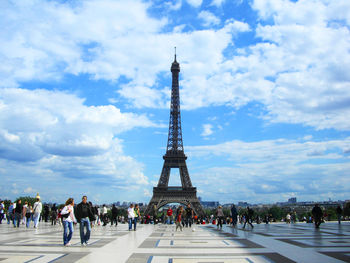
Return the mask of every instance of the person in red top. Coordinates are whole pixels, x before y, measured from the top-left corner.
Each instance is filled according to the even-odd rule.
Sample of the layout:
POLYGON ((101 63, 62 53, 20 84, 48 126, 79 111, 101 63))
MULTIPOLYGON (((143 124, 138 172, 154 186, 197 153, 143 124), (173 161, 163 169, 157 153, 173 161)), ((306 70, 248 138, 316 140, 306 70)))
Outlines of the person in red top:
POLYGON ((172 224, 173 218, 173 211, 170 206, 167 211, 167 224, 172 224))

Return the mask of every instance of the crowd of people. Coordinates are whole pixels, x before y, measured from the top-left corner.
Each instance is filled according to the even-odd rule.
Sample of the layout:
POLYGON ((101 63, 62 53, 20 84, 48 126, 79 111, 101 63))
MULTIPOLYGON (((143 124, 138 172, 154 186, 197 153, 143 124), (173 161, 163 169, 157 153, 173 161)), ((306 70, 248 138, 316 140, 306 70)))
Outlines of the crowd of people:
MULTIPOLYGON (((272 214, 266 214, 265 218, 261 220, 259 216, 255 216, 254 210, 248 206, 243 213, 238 213, 236 206, 232 205, 230 209, 230 216, 225 215, 224 211, 222 206, 218 206, 214 214, 205 217, 196 215, 190 204, 185 207, 181 205, 177 207, 170 207, 159 216, 159 211, 155 205, 152 215, 141 215, 139 204, 130 204, 125 217, 121 215, 119 209, 113 204, 109 213, 106 205, 98 207, 87 201, 87 196, 83 195, 82 200, 79 204, 75 205, 73 198, 69 198, 63 206, 57 207, 55 203, 50 207, 41 203, 39 194, 38 194, 33 205, 25 200, 24 205, 19 198, 15 203, 11 202, 5 212, 4 200, 0 202, 0 225, 6 217, 8 225, 12 223, 14 228, 19 228, 22 224, 27 228, 31 227, 31 221, 34 228, 38 228, 40 220, 47 222, 51 221, 51 225, 59 224, 63 226, 63 246, 71 246, 70 241, 74 231, 74 224, 79 224, 81 246, 87 246, 90 238, 91 228, 95 225, 100 225, 105 226, 109 223, 113 226, 117 226, 118 222, 127 223, 129 231, 134 230, 135 232, 138 223, 149 224, 147 223, 155 224, 160 223, 171 224, 175 223, 177 231, 187 227, 191 228, 192 224, 216 224, 218 230, 222 230, 223 224, 228 224, 236 228, 238 223, 243 224, 243 230, 247 224, 254 229, 253 220, 258 224, 262 221, 267 224, 272 220, 272 214)), ((305 222, 315 223, 315 227, 319 228, 324 219, 324 214, 320 206, 316 203, 311 212, 312 217, 305 222)), ((286 223, 296 223, 296 213, 292 212, 287 214, 285 218, 286 223)), ((343 211, 339 205, 336 210, 339 225, 340 225, 343 211)))

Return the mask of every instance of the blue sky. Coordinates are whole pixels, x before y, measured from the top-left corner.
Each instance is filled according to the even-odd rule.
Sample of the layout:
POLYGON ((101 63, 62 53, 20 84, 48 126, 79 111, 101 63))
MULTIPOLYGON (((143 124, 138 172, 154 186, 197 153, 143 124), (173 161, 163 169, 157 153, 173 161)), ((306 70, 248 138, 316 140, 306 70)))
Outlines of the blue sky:
MULTIPOLYGON (((176 45, 180 68, 180 91, 184 147, 191 179, 203 200, 217 200, 223 203, 243 201, 262 203, 285 201, 291 197, 307 200, 349 199, 350 185, 350 31, 350 4, 348 0, 329 1, 249 0, 196 0, 160 1, 122 0, 54 1, 33 0, 29 1, 1 1, 0 6, 0 166, 0 199, 40 194, 44 201, 62 202, 71 196, 79 199, 84 193, 94 202, 133 201, 148 202, 158 181, 163 163, 168 130, 171 77, 170 69, 176 45)), ((180 184, 178 171, 171 171, 170 185, 180 184)))

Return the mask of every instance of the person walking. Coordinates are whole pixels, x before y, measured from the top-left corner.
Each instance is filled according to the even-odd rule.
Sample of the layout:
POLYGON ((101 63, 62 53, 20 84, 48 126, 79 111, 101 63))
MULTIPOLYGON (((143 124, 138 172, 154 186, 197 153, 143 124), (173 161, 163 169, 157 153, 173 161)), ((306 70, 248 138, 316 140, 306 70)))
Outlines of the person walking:
POLYGON ((187 228, 189 226, 191 229, 192 222, 193 216, 194 218, 194 213, 193 209, 192 209, 190 204, 188 204, 186 209, 185 210, 186 217, 185 224, 187 228))
POLYGON ((167 212, 167 216, 166 223, 168 224, 172 224, 172 221, 173 211, 171 207, 168 208, 166 214, 167 212))
POLYGON ((25 203, 22 208, 22 215, 21 213, 22 223, 24 225, 26 225, 26 216, 25 216, 28 205, 28 203, 26 200, 25 203))
POLYGON ((93 211, 92 213, 91 207, 87 201, 87 196, 83 196, 82 198, 82 202, 77 205, 76 210, 76 219, 77 221, 80 225, 80 232, 81 246, 87 246, 88 244, 88 240, 90 239, 91 229, 90 218, 91 220, 94 216, 93 211), (86 233, 84 230, 86 227, 86 233))
POLYGON ((37 228, 38 226, 41 213, 42 209, 42 202, 41 204, 39 193, 38 193, 36 197, 36 201, 33 206, 33 214, 34 228, 37 228))
POLYGON ((15 205, 14 203, 10 201, 10 204, 7 210, 7 224, 10 224, 11 222, 14 223, 14 213, 15 205))
POLYGON ((50 213, 50 209, 48 204, 45 204, 43 208, 43 220, 46 222, 48 222, 50 213))
POLYGON ((74 215, 74 200, 73 198, 69 198, 65 203, 65 205, 61 212, 63 227, 64 228, 63 235, 63 242, 64 246, 69 246, 71 245, 70 241, 72 237, 74 231, 73 227, 73 223, 76 223, 76 219, 74 215), (68 232, 69 229, 69 234, 68 232))
POLYGON ((16 207, 14 211, 15 211, 14 223, 14 227, 19 227, 21 222, 23 210, 23 206, 21 202, 21 199, 18 199, 16 203, 16 207))
POLYGON ((286 223, 289 224, 291 223, 291 217, 290 213, 287 213, 286 218, 286 223))
POLYGON ((4 201, 1 200, 0 205, 0 224, 2 224, 2 220, 4 219, 5 212, 5 208, 4 201))
POLYGON ((134 205, 132 204, 131 203, 127 211, 128 217, 129 231, 133 230, 132 229, 132 225, 135 217, 134 205))
POLYGON ((115 221, 115 226, 119 225, 118 224, 118 211, 119 213, 117 206, 116 208, 115 204, 112 205, 111 214, 111 225, 112 227, 115 221))
POLYGON ((315 204, 315 205, 312 210, 312 214, 314 219, 315 227, 318 228, 319 228, 320 224, 321 224, 322 220, 323 213, 321 208, 320 208, 318 204, 315 204))
POLYGON ((338 220, 338 224, 341 224, 341 220, 343 211, 341 207, 340 206, 339 204, 337 208, 336 207, 336 212, 338 220))
POLYGON ((142 217, 141 216, 139 206, 138 204, 135 204, 134 210, 135 216, 133 221, 134 223, 134 231, 136 231, 136 227, 138 219, 142 217))
POLYGON ((26 210, 25 218, 26 216, 26 228, 29 228, 30 226, 30 222, 32 218, 33 212, 33 208, 29 202, 26 210))
POLYGON ((184 207, 180 206, 176 215, 176 221, 175 219, 176 228, 176 232, 179 227, 181 232, 182 230, 182 222, 183 208, 184 207))
POLYGON ((152 215, 153 213, 153 219, 154 225, 157 224, 158 220, 157 216, 158 218, 158 210, 156 205, 154 205, 152 211, 153 209, 152 213, 153 211, 152 215))
POLYGON ((107 224, 107 212, 108 214, 107 208, 105 204, 104 203, 101 211, 101 222, 103 222, 103 226, 106 226, 107 224))
POLYGON ((234 204, 233 203, 231 209, 232 225, 234 227, 236 227, 237 223, 237 219, 238 213, 236 208, 234 204))
POLYGON ((244 230, 247 222, 253 229, 254 227, 252 223, 252 221, 254 213, 253 209, 252 209, 248 207, 247 206, 247 210, 244 215, 245 219, 244 226, 243 224, 243 228, 244 230))
POLYGON ((217 225, 217 229, 220 229, 221 231, 222 228, 224 215, 223 210, 221 205, 219 205, 216 211, 217 225))
POLYGON ((57 219, 57 212, 58 210, 56 204, 54 203, 51 209, 51 225, 56 225, 57 219))

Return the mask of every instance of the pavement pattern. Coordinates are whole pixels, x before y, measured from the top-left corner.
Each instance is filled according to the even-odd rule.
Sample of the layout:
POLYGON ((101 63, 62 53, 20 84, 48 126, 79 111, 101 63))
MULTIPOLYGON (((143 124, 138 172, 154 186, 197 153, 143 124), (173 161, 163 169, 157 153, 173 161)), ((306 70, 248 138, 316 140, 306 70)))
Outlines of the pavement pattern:
POLYGON ((175 231, 175 225, 137 225, 137 231, 128 231, 127 224, 120 224, 116 226, 96 226, 92 228, 91 238, 88 247, 82 247, 80 243, 79 229, 77 225, 71 241, 72 247, 63 247, 63 233, 62 226, 52 226, 48 223, 41 222, 38 229, 31 228, 26 229, 22 224, 19 229, 5 223, 0 225, 0 262, 31 262, 35 263, 44 262, 116 262, 139 263, 238 263, 242 262, 253 263, 276 263, 305 262, 326 263, 350 262, 350 222, 343 222, 339 226, 335 221, 322 224, 320 229, 315 229, 313 225, 305 223, 289 224, 280 223, 270 224, 254 224, 254 228, 247 227, 243 230, 241 224, 236 228, 224 225, 223 230, 217 230, 216 225, 194 225, 190 228, 185 228, 181 231, 175 231))

